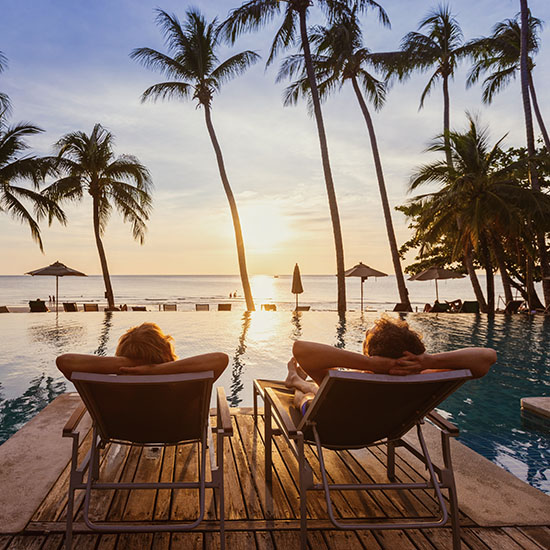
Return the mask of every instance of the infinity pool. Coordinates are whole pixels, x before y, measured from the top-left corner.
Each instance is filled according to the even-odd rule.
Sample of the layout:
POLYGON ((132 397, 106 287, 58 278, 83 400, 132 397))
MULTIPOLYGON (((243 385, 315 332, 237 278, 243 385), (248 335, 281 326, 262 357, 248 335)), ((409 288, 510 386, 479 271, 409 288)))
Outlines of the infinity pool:
MULTIPOLYGON (((327 343, 360 352, 364 333, 377 317, 377 313, 350 313, 341 322, 336 313, 311 311, 300 314, 285 312, 256 312, 251 314, 232 312, 153 312, 81 313, 7 314, 0 316, 0 332, 2 336, 2 356, 0 360, 0 443, 4 441, 60 393, 74 389, 57 374, 54 357, 66 352, 113 354, 119 336, 129 327, 147 321, 155 322, 174 337, 178 354, 182 356, 217 351, 224 351, 231 357, 230 365, 218 382, 225 387, 231 406, 249 406, 252 402, 252 379, 259 377, 279 379, 284 376, 293 341, 299 338, 327 343)), ((532 417, 521 417, 520 397, 550 395, 550 317, 497 316, 408 314, 409 325, 423 334, 428 351, 444 351, 466 346, 490 346, 498 351, 498 363, 485 378, 468 383, 445 402, 441 409, 461 430, 460 440, 466 445, 535 487, 550 494, 550 426, 532 417)))

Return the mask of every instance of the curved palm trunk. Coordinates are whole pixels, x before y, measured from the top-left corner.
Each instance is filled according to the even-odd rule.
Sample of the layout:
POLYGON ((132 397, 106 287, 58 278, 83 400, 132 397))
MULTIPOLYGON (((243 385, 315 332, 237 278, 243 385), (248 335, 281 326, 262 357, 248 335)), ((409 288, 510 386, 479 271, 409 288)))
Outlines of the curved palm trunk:
MULTIPOLYGON (((520 0, 521 12, 521 49, 520 62, 521 88, 526 128, 527 149, 529 158, 529 175, 531 187, 536 190, 540 190, 540 184, 535 164, 532 160, 535 154, 535 149, 533 125, 529 92, 528 42, 528 18, 529 14, 527 0, 520 0)), ((543 230, 537 230, 537 242, 543 279, 542 284, 545 304, 550 306, 550 264, 546 246, 545 234, 543 230)))
POLYGON ((453 165, 449 132, 450 132, 450 99, 448 85, 448 77, 446 74, 443 78, 443 87, 444 109, 443 123, 444 133, 444 137, 446 160, 447 164, 451 169, 453 165))
POLYGON ((480 311, 483 313, 487 313, 487 304, 473 264, 472 253, 472 249, 471 245, 468 245, 464 253, 463 260, 464 264, 466 267, 475 295, 480 307, 480 311))
POLYGON ((487 307, 487 313, 494 313, 495 309, 494 277, 493 268, 486 236, 482 233, 480 236, 480 246, 483 259, 485 274, 486 272, 487 307))
POLYGON ((490 235, 492 247, 493 249, 501 277, 505 298, 505 303, 507 304, 514 299, 513 298, 510 279, 506 265, 504 250, 501 242, 498 237, 491 233, 490 235))
POLYGON ((215 152, 222 184, 228 200, 232 217, 234 227, 240 273, 247 309, 249 311, 255 311, 255 308, 249 281, 246 264, 245 250, 240 220, 235 199, 228 180, 221 150, 211 120, 210 109, 208 105, 204 105, 205 118, 206 124, 212 143, 215 152))
POLYGON ((356 96, 358 100, 367 125, 378 182, 385 220, 386 227, 398 289, 401 303, 406 304, 409 311, 412 311, 409 298, 408 291, 406 287, 401 265, 391 214, 384 177, 376 136, 372 120, 355 75, 351 79, 356 96))
POLYGON ((113 290, 112 287, 105 252, 101 238, 100 232, 99 213, 99 200, 94 195, 93 200, 93 214, 94 234, 99 255, 106 292, 104 293, 108 303, 108 309, 112 309, 115 307, 113 290))
POLYGON ((531 99, 533 106, 534 113, 544 141, 547 151, 550 152, 550 141, 548 133, 543 119, 540 111, 536 94, 532 74, 529 70, 529 88, 531 99))
POLYGON ((315 75, 307 33, 306 14, 307 7, 299 10, 300 29, 301 35, 302 45, 308 80, 310 88, 320 145, 322 161, 332 223, 335 245, 336 254, 338 305, 338 312, 341 316, 346 310, 346 293, 344 269, 344 257, 342 233, 337 203, 329 160, 328 147, 315 75))

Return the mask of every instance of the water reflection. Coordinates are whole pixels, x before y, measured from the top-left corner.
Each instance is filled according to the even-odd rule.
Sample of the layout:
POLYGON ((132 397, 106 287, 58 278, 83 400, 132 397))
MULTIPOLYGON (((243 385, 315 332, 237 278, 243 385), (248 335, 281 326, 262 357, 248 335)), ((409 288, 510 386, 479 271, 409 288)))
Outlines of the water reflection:
POLYGON ((293 326, 293 329, 291 333, 291 341, 295 341, 301 338, 302 334, 302 324, 301 320, 302 316, 302 312, 294 311, 292 314, 291 322, 293 326))
POLYGON ((98 346, 94 353, 95 355, 102 356, 106 356, 110 333, 112 326, 112 321, 113 311, 106 311, 102 324, 101 333, 100 331, 98 346))
POLYGON ((345 345, 346 323, 346 314, 339 315, 338 322, 336 328, 336 338, 335 347, 340 348, 345 348, 346 344, 345 345))
POLYGON ((21 396, 11 399, 3 399, 1 383, 0 386, 0 444, 4 442, 55 398, 62 393, 66 391, 66 383, 62 380, 56 380, 48 375, 43 374, 31 380, 29 386, 21 396))
POLYGON ((249 311, 245 311, 242 320, 242 331, 239 339, 239 343, 235 351, 233 359, 230 388, 230 392, 228 399, 230 406, 237 407, 242 401, 242 397, 240 395, 244 387, 242 379, 242 375, 245 364, 242 358, 245 353, 247 348, 246 343, 246 337, 251 321, 251 314, 249 311))
POLYGON ((59 354, 66 352, 75 342, 83 337, 85 333, 85 327, 74 322, 67 322, 64 320, 60 323, 56 315, 55 324, 49 323, 43 323, 29 326, 28 330, 32 341, 39 344, 44 344, 53 348, 59 354))

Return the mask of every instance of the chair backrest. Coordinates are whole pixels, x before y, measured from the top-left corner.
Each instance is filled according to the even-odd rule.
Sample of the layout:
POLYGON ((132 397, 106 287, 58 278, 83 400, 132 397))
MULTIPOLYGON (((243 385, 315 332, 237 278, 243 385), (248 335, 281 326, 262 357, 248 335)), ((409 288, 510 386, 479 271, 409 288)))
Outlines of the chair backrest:
POLYGON ((232 304, 230 303, 219 303, 218 306, 218 311, 231 311, 231 308, 232 304))
POLYGON ((163 311, 177 311, 177 304, 163 304, 163 311))
POLYGON ((277 309, 277 308, 276 304, 261 304, 261 309, 267 311, 276 311, 277 309))
POLYGON ((0 306, 0 313, 9 313, 9 310, 7 306, 0 306))
POLYGON ((479 303, 476 301, 464 301, 459 312, 462 313, 479 313, 479 303))
POLYGON ((447 303, 443 303, 435 302, 430 312, 435 313, 439 313, 448 312, 449 308, 449 304, 447 303))
POLYGON ((146 311, 146 306, 132 306, 132 311, 146 311))
POLYGON ((209 311, 209 304, 195 304, 196 311, 209 311))
POLYGON ((304 436, 309 442, 314 440, 313 432, 307 422, 315 422, 322 445, 331 448, 360 448, 381 440, 399 438, 409 430, 418 420, 422 418, 472 376, 469 370, 460 370, 445 372, 403 376, 379 375, 345 371, 331 370, 325 378, 315 398, 308 409, 298 428, 304 431, 304 436))
POLYGON ((99 311, 99 305, 95 303, 84 303, 83 306, 84 311, 86 312, 99 311))
POLYGON ((212 371, 203 373, 145 376, 123 376, 86 373, 73 373, 71 378, 98 429, 100 436, 106 441, 110 440, 144 444, 172 444, 182 441, 191 441, 200 439, 209 420, 209 407, 214 376, 212 371))
POLYGON ((311 306, 307 305, 309 306, 297 306, 295 309, 296 313, 297 312, 309 311, 311 306))
POLYGON ((63 303, 63 307, 65 312, 76 312, 78 311, 77 304, 75 303, 63 303))
POLYGON ((30 300, 29 303, 30 311, 33 312, 47 312, 49 311, 47 307, 45 302, 41 300, 30 300))
POLYGON ((504 312, 508 314, 517 313, 519 309, 519 308, 524 302, 524 300, 512 300, 507 303, 504 312))

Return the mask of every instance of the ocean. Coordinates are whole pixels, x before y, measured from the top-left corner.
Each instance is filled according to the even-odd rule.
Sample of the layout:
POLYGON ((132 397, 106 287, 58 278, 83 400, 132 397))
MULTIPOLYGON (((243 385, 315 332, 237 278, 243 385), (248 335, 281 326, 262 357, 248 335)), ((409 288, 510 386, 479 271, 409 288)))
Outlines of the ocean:
MULTIPOLYGON (((163 303, 176 303, 181 311, 194 311, 196 303, 208 303, 212 305, 222 302, 231 303, 234 310, 246 310, 239 275, 113 275, 111 279, 117 305, 146 305, 151 311, 163 303)), ((27 306, 29 301, 39 298, 48 302, 48 297, 55 294, 55 278, 46 276, 0 276, 0 305, 27 306)), ((292 275, 253 275, 250 279, 253 296, 258 310, 264 302, 276 304, 279 310, 293 310, 295 305, 295 297, 291 292, 292 275)), ((333 311, 337 309, 336 277, 332 275, 302 275, 304 292, 298 297, 300 305, 310 305, 312 310, 333 311)), ((64 277, 59 279, 59 302, 94 302, 105 303, 103 278, 97 274, 86 277, 64 277)), ((391 310, 399 300, 395 276, 383 277, 364 281, 364 309, 375 311, 391 310)), ((468 300, 475 299, 469 278, 438 281, 439 301, 459 299, 468 300)), ((406 281, 413 309, 421 311, 426 303, 433 303, 437 294, 434 281, 406 281)), ((351 277, 346 279, 348 311, 360 310, 360 278, 351 277)), ((497 296, 504 296, 499 276, 495 278, 497 296)), ((481 285, 485 284, 484 275, 479 274, 481 285)), ((503 306, 502 298, 499 305, 503 306)))

